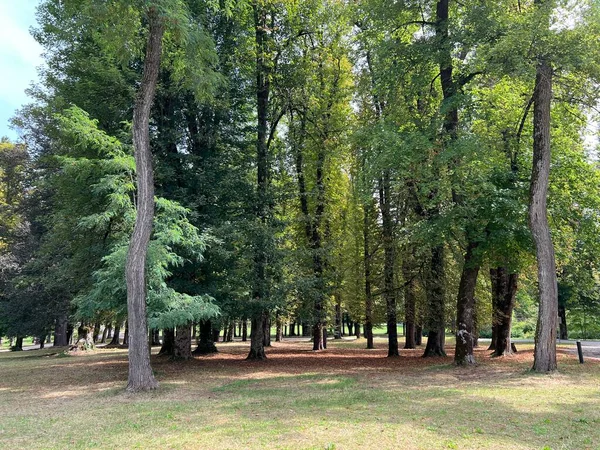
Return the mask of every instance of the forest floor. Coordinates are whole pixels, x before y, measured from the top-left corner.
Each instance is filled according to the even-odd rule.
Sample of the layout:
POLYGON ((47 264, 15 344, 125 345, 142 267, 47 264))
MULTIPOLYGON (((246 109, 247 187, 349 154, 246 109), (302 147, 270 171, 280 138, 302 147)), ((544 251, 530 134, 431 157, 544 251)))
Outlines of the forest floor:
POLYGON ((0 448, 13 449, 53 448, 169 448, 218 449, 299 448, 328 449, 600 449, 600 361, 591 360, 580 366, 568 347, 559 347, 559 371, 548 376, 531 373, 532 345, 521 344, 517 356, 491 359, 484 347, 477 350, 478 366, 470 368, 452 367, 452 345, 447 346, 448 358, 421 359, 422 350, 401 350, 401 358, 387 359, 385 338, 376 339, 376 350, 364 350, 365 341, 330 341, 328 350, 314 353, 306 340, 274 343, 265 362, 246 362, 247 344, 238 342, 218 345, 220 353, 186 362, 174 362, 153 355, 153 367, 161 384, 159 391, 135 395, 126 394, 127 354, 123 349, 101 349, 78 356, 66 356, 53 349, 0 354, 0 448))

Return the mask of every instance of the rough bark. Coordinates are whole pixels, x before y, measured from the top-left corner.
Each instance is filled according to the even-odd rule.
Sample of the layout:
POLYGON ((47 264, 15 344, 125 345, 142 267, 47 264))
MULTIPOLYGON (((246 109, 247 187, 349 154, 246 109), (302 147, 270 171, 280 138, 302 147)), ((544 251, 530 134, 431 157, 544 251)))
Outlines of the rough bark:
POLYGON ((271 347, 271 319, 270 314, 266 314, 265 318, 263 321, 263 343, 264 347, 271 347))
MULTIPOLYGON (((549 179, 551 154, 550 141, 550 116, 552 93, 552 81, 553 71, 549 62, 543 57, 538 61, 536 77, 533 124, 534 128, 533 161, 530 189, 529 223, 536 250, 538 274, 539 308, 535 339, 534 360, 533 370, 540 372, 554 371, 557 367, 556 354, 556 330, 558 311, 558 296, 556 270, 554 250, 547 217, 547 195, 549 179)), ((540 5, 544 0, 536 0, 536 4, 540 5)))
POLYGON ((59 317, 56 321, 54 337, 54 341, 53 345, 56 347, 63 347, 68 345, 67 326, 68 322, 67 315, 65 314, 59 317))
POLYGON ((278 314, 276 317, 276 342, 282 342, 283 340, 283 323, 282 319, 278 314))
POLYGON ((149 133, 149 119, 156 88, 160 66, 164 25, 156 8, 150 8, 147 15, 149 27, 142 79, 135 101, 132 124, 134 151, 136 166, 137 200, 137 212, 135 224, 127 255, 126 270, 128 320, 130 324, 129 373, 127 391, 134 392, 155 389, 159 386, 153 374, 150 362, 150 351, 148 343, 148 332, 146 306, 147 287, 146 282, 146 257, 153 224, 154 210, 154 185, 149 133))
POLYGON ((336 295, 335 314, 335 326, 334 339, 341 339, 342 337, 342 316, 341 299, 340 295, 336 295))
POLYGON ((263 330, 265 317, 267 313, 265 311, 262 315, 253 317, 251 323, 251 331, 250 335, 251 345, 250 352, 247 357, 247 359, 252 360, 261 360, 266 359, 264 348, 263 337, 263 330))
POLYGON ((427 344, 423 356, 424 357, 447 356, 444 349, 445 331, 445 289, 444 266, 444 250, 442 245, 433 247, 430 262, 429 275, 426 281, 427 287, 427 321, 426 326, 428 333, 427 344))
POLYGON ((480 267, 479 259, 475 254, 478 245, 473 242, 469 242, 464 257, 464 263, 460 281, 457 302, 457 320, 455 353, 454 364, 461 366, 471 365, 475 364, 475 360, 473 350, 474 346, 473 329, 473 325, 475 302, 474 297, 477 279, 480 267))
POLYGON ((213 340, 212 333, 212 325, 210 320, 200 321, 199 327, 200 327, 198 347, 193 351, 193 355, 202 355, 216 353, 218 352, 217 348, 213 340))
POLYGON ((173 356, 175 359, 179 359, 186 360, 192 357, 191 347, 192 343, 192 335, 191 330, 192 326, 191 322, 185 325, 179 326, 176 328, 175 341, 173 356))

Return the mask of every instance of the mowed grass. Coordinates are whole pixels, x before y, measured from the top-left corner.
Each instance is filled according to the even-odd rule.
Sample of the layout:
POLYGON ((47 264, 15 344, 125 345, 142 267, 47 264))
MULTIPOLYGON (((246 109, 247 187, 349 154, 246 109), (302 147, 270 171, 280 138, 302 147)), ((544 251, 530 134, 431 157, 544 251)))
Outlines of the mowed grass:
POLYGON ((153 355, 153 366, 161 385, 158 391, 131 396, 123 391, 127 377, 127 351, 102 349, 79 356, 61 356, 56 349, 0 354, 0 449, 61 448, 167 448, 214 449, 302 448, 319 449, 600 449, 600 362, 589 360, 580 366, 575 356, 561 349, 559 373, 541 376, 528 371, 532 363, 531 345, 521 345, 517 357, 490 359, 484 348, 477 350, 478 367, 457 369, 451 365, 451 346, 448 358, 422 359, 422 350, 402 351, 402 358, 386 359, 386 340, 378 338, 376 350, 364 351, 365 340, 329 342, 329 350, 313 353, 309 342, 293 341, 273 344, 267 362, 245 362, 246 343, 219 344, 220 354, 177 363, 153 355))

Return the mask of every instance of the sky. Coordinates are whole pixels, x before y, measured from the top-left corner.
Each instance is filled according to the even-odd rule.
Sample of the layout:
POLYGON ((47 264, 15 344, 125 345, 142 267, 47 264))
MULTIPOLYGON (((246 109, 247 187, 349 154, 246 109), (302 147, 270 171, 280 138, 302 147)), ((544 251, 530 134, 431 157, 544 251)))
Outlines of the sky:
POLYGON ((41 66, 43 62, 41 55, 42 49, 29 33, 29 28, 35 24, 35 8, 39 2, 38 0, 0 0, 0 137, 7 136, 13 140, 17 138, 17 133, 9 128, 9 120, 20 107, 29 101, 25 91, 37 78, 37 67, 41 66))

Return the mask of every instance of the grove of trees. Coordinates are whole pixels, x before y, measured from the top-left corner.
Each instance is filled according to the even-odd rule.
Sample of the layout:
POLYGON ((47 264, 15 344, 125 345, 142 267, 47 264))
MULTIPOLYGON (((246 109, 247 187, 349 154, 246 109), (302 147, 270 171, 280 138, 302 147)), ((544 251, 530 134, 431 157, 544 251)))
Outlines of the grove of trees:
POLYGON ((597 133, 600 92, 600 3, 596 0, 359 0, 351 2, 340 0, 42 0, 32 34, 43 47, 45 64, 30 91, 31 101, 12 120, 21 137, 17 144, 3 138, 0 149, 0 335, 13 337, 17 350, 27 335, 65 347, 74 333, 92 333, 97 340, 120 346, 123 330, 129 351, 129 391, 157 388, 150 364, 149 345, 162 344, 161 354, 180 359, 216 351, 214 339, 239 336, 250 341, 248 359, 267 359, 272 326, 278 341, 285 334, 311 337, 314 351, 326 349, 328 340, 348 333, 366 337, 366 348, 373 348, 373 328, 383 323, 387 328, 388 357, 399 357, 398 323, 402 321, 406 348, 416 348, 426 335, 423 357, 444 356, 447 331, 456 335, 454 363, 471 366, 479 336, 490 335, 492 356, 512 355, 513 316, 535 336, 534 371, 556 370, 556 338, 600 336, 600 174, 597 133))

